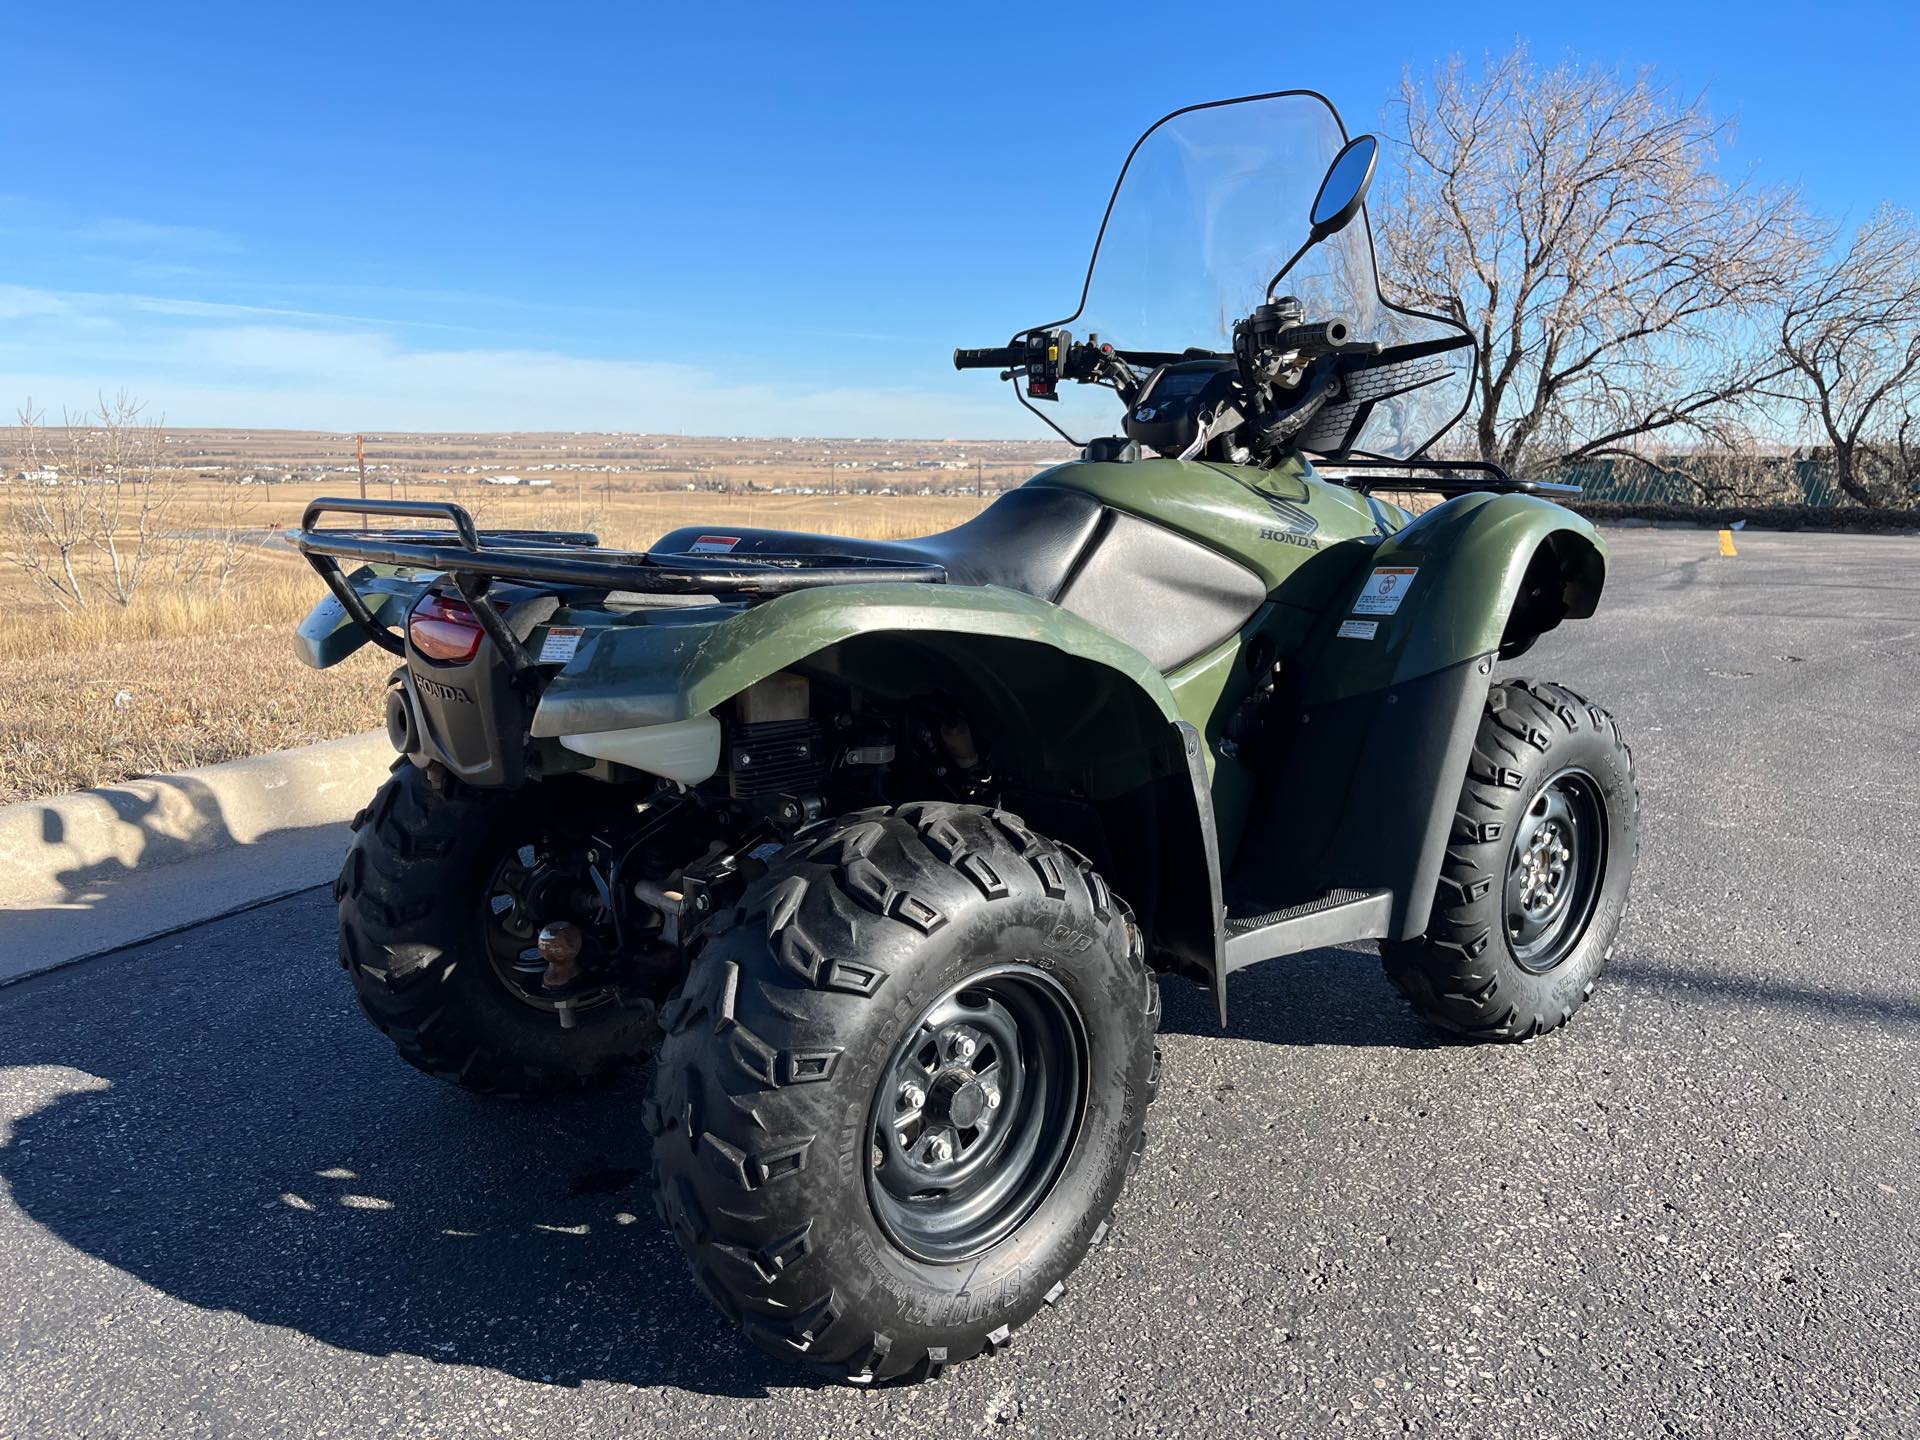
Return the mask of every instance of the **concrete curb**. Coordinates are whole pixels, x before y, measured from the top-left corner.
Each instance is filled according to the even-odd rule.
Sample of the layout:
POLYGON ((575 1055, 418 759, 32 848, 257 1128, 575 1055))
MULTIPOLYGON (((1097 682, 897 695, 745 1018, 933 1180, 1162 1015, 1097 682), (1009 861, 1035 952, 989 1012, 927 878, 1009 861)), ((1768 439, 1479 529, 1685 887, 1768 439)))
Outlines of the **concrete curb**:
POLYGON ((330 880, 346 842, 346 824, 383 780, 394 755, 382 732, 0 808, 0 984, 288 894, 330 880))

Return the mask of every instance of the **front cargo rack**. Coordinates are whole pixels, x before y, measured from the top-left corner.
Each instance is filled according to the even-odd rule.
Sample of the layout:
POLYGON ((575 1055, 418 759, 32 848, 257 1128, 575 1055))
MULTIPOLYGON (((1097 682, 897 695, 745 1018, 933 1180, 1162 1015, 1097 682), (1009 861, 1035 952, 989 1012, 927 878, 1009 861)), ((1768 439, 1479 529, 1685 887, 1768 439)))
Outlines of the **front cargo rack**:
POLYGON ((1582 494, 1582 486, 1558 482, 1516 480, 1496 463, 1482 460, 1401 460, 1356 455, 1341 457, 1313 457, 1314 472, 1322 478, 1366 494, 1378 489, 1453 495, 1481 492, 1532 494, 1549 497, 1582 494))
POLYGON ((355 623, 380 647, 404 657, 404 639, 375 618, 342 571, 340 560, 391 565, 447 573, 516 672, 531 670, 531 661, 486 594, 494 579, 525 581, 579 589, 685 596, 764 598, 825 585, 856 583, 945 583, 945 568, 933 563, 894 563, 855 556, 770 554, 747 558, 683 556, 654 557, 645 552, 603 550, 594 534, 583 532, 479 529, 466 508, 454 502, 320 498, 307 505, 300 528, 288 536, 355 623), (452 528, 427 530, 317 527, 319 516, 332 512, 446 521, 452 528))

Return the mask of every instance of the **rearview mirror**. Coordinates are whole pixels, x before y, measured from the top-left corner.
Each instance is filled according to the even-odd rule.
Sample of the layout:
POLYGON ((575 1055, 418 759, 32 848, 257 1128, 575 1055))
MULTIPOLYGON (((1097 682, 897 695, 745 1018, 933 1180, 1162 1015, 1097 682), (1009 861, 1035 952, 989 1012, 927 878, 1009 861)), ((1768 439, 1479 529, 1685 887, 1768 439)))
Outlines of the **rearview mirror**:
POLYGON ((1346 227, 1360 210, 1371 184, 1378 159, 1379 141, 1369 134, 1357 136, 1346 144, 1332 162, 1311 208, 1311 242, 1317 242, 1346 227))
POLYGON ((1379 142, 1373 135, 1361 135, 1348 142, 1332 161, 1311 208, 1309 237, 1273 277, 1266 289, 1266 299, 1271 300, 1278 284, 1307 251, 1322 240, 1346 227, 1359 212, 1372 181, 1379 153, 1379 142))

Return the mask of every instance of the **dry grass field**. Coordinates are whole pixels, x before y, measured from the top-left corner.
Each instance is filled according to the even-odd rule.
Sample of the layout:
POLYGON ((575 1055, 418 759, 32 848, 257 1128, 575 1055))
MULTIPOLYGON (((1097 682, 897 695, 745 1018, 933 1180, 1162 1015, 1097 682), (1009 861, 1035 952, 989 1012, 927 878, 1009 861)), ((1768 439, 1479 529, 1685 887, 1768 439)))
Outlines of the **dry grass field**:
MULTIPOLYGON (((352 436, 214 431, 164 431, 173 494, 156 554, 161 563, 126 607, 102 600, 65 612, 17 566, 0 564, 0 692, 8 697, 0 735, 0 804, 332 738, 377 726, 389 657, 370 648, 328 672, 312 672, 294 658, 289 632, 324 591, 305 565, 278 537, 316 494, 356 495, 359 481, 352 436), (198 570, 190 585, 172 576, 198 570)), ((1058 447, 1018 442, 784 441, 562 435, 367 437, 368 495, 457 501, 488 526, 593 530, 609 545, 640 547, 680 525, 769 526, 895 539, 927 533, 964 522, 995 493, 1064 457, 1058 447), (506 475, 520 485, 485 483, 506 475)), ((0 515, 23 494, 4 429, 0 432, 0 515)))

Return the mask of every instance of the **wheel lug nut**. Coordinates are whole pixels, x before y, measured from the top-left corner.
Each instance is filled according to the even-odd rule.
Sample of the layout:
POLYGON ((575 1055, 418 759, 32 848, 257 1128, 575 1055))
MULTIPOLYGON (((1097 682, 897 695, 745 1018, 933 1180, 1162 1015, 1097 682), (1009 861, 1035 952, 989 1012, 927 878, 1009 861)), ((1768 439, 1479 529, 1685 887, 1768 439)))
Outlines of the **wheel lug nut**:
POLYGON ((945 1162, 951 1158, 951 1147, 945 1137, 937 1137, 929 1143, 928 1151, 930 1159, 936 1162, 945 1162))
POLYGON ((985 1103, 989 1109, 999 1108, 1000 1103, 1000 1095, 997 1089, 986 1089, 985 1094, 985 1103))
POLYGON ((917 1086, 909 1082, 902 1089, 901 1098, 908 1108, 918 1109, 924 1105, 925 1093, 917 1086))
POLYGON ((962 1036, 957 1040, 955 1048, 957 1053, 963 1058, 969 1058, 975 1053, 976 1044, 970 1037, 962 1036))

